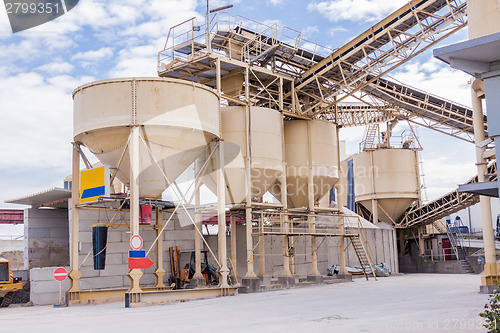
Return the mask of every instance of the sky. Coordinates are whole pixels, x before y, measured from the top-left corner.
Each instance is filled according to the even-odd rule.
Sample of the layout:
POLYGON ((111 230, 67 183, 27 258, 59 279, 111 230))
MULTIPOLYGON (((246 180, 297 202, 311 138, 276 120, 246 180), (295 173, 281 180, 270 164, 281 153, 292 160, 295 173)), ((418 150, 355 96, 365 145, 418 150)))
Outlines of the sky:
MULTIPOLYGON (((206 1, 184 0, 81 0, 74 9, 53 21, 13 35, 5 10, 0 9, 0 208, 22 208, 22 206, 6 204, 5 200, 16 198, 54 187, 63 187, 63 178, 71 172, 72 113, 72 91, 78 86, 91 81, 121 77, 156 76, 157 54, 163 47, 170 27, 195 16, 203 24, 206 1)), ((301 32, 303 37, 315 43, 333 48, 340 47, 387 15, 407 2, 406 0, 305 0, 299 1, 267 0, 210 1, 210 7, 215 8, 231 3, 235 6, 229 10, 232 16, 240 15, 263 23, 283 25, 301 32)), ((422 147, 422 157, 428 199, 435 198, 455 188, 475 174, 475 152, 472 144, 423 128, 418 128, 422 147)), ((465 105, 471 105, 468 84, 469 76, 433 59, 431 51, 427 51, 389 74, 406 84, 465 105)), ((356 153, 363 134, 363 128, 341 130, 341 139, 346 141, 348 154, 356 153)), ((436 46, 442 46, 467 39, 467 29, 462 30, 436 46)))

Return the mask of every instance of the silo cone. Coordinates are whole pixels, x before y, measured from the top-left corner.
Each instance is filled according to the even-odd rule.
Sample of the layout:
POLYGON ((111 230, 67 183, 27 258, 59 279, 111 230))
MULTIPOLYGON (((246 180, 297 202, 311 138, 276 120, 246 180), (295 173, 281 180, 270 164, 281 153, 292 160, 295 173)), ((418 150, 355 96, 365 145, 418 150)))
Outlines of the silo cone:
POLYGON ((107 241, 108 227, 104 224, 97 224, 92 227, 92 234, 93 256, 94 270, 105 270, 106 251, 107 241))

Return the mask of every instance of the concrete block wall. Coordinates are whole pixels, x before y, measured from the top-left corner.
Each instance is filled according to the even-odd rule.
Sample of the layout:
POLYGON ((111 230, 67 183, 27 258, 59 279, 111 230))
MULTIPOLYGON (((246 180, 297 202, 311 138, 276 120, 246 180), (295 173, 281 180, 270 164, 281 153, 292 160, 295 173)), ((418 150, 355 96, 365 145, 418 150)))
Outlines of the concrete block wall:
MULTIPOLYGON (((374 263, 386 263, 394 274, 399 272, 397 260, 396 235, 394 228, 386 225, 381 228, 368 228, 364 229, 372 254, 374 263)), ((283 269, 282 248, 282 236, 265 236, 265 248, 266 254, 265 258, 266 268, 266 273, 273 277, 277 277, 281 275, 283 269)), ((327 274, 327 269, 333 265, 338 265, 340 262, 339 249, 339 238, 335 237, 329 237, 323 243, 318 251, 318 269, 321 274, 327 274)), ((311 237, 300 236, 294 243, 295 252, 294 261, 296 274, 301 275, 308 275, 311 267, 311 237)), ((239 277, 244 277, 247 271, 246 252, 245 225, 237 225, 237 271, 239 277)), ((346 252, 346 264, 352 266, 360 264, 352 246, 349 246, 346 252)), ((259 248, 255 248, 254 267, 254 271, 258 275, 260 258, 259 254, 259 248)), ((217 249, 217 236, 209 236, 209 244, 213 249, 217 249)), ((230 237, 227 238, 228 254, 230 258, 230 237)), ((253 240, 254 247, 259 238, 255 237, 253 240)), ((322 238, 317 238, 318 246, 322 238)))
MULTIPOLYGON (((109 221, 115 213, 92 210, 81 210, 80 215, 79 252, 79 263, 82 276, 80 283, 81 289, 128 288, 130 284, 127 276, 130 233, 128 227, 128 213, 114 220, 113 224, 124 224, 124 227, 116 226, 108 228, 108 244, 106 250, 106 266, 104 270, 93 270, 92 235, 92 225, 109 221)), ((25 216, 32 219, 27 222, 28 241, 31 246, 28 255, 33 254, 34 244, 44 238, 47 244, 54 238, 68 252, 69 236, 64 237, 64 226, 68 226, 67 210, 29 210, 25 216)), ((167 283, 170 272, 169 246, 181 246, 181 268, 188 264, 194 247, 194 226, 181 226, 175 215, 168 224, 162 237, 164 257, 163 266, 166 272, 164 282, 167 283)), ((394 244, 395 236, 394 229, 373 228, 365 230, 374 255, 374 262, 386 262, 393 272, 397 272, 394 244)), ((282 236, 265 237, 266 255, 266 273, 274 277, 280 276, 283 269, 282 248, 282 236)), ((338 237, 325 239, 318 253, 318 268, 322 274, 326 274, 329 266, 340 263, 338 251, 338 237)), ((300 275, 307 275, 310 270, 310 255, 311 241, 310 237, 300 237, 295 243, 295 272, 300 275)), ((236 229, 237 237, 237 271, 240 278, 245 276, 247 271, 245 225, 238 225, 236 229)), ((47 277, 36 273, 30 278, 35 284, 32 294, 38 305, 45 299, 53 300, 57 296, 52 289, 44 290, 48 283, 38 283, 47 277), (40 298, 37 294, 43 294, 40 298)), ((141 228, 140 233, 144 241, 144 249, 148 250, 156 237, 153 228, 141 228)), ((144 271, 141 281, 143 287, 153 286, 155 282, 154 266, 144 271)), ((217 258, 218 256, 217 246, 218 242, 217 235, 204 237, 217 258)), ((350 247, 345 257, 348 265, 358 265, 357 257, 350 247)), ((254 271, 258 275, 260 258, 257 254, 254 259, 254 271)), ((230 239, 229 235, 226 240, 228 258, 231 258, 230 239)), ((217 266, 216 261, 209 251, 208 258, 210 264, 217 266)), ((150 253, 150 258, 156 263, 155 248, 150 253)), ((164 225, 171 216, 164 211, 164 225)), ((47 270, 52 274, 53 268, 47 270)), ((207 249, 203 243, 202 249, 207 249)), ((55 264, 50 266, 63 266, 55 264)), ((255 237, 254 244, 258 241, 255 237)))
POLYGON ((21 240, 2 240, 4 239, 0 240, 0 253, 8 251, 23 251, 24 249, 24 240, 20 239, 21 240))
MULTIPOLYGON (((106 264, 104 270, 93 270, 92 238, 92 225, 99 222, 103 223, 112 218, 113 212, 104 213, 97 211, 84 210, 80 212, 79 257, 80 270, 82 274, 80 281, 80 286, 83 290, 92 289, 117 288, 127 288, 131 285, 127 275, 128 269, 128 256, 130 236, 128 225, 129 213, 123 213, 124 220, 120 218, 112 223, 118 224, 123 223, 127 227, 108 227, 108 243, 106 249, 106 264)), ((160 239, 163 243, 163 253, 164 257, 163 266, 166 272, 165 283, 170 275, 170 265, 169 246, 180 246, 182 251, 181 258, 181 269, 187 264, 194 249, 194 226, 181 227, 177 218, 173 217, 165 229, 164 233, 160 239)), ((156 238, 156 233, 152 228, 140 227, 140 234, 144 241, 143 249, 148 250, 156 238)), ((148 287, 154 285, 156 280, 154 274, 157 265, 153 265, 150 269, 143 270, 144 274, 141 278, 141 286, 148 287)), ((155 247, 149 254, 150 259, 156 263, 155 247)), ((163 212, 164 224, 166 223, 171 214, 163 212)), ((153 222, 155 217, 153 213, 153 222)))
POLYGON ((24 232, 25 236, 24 245, 24 268, 28 269, 40 267, 47 267, 69 265, 69 235, 68 210, 64 209, 25 209, 24 214, 24 232))
MULTIPOLYGON (((56 281, 53 276, 53 272, 58 267, 46 267, 42 268, 33 268, 29 270, 30 282, 30 300, 36 305, 44 305, 57 304, 59 301, 59 282, 56 281)), ((65 301, 66 293, 70 286, 69 278, 62 282, 62 288, 63 302, 65 301)), ((69 267, 66 265, 65 269, 69 272, 69 267)))

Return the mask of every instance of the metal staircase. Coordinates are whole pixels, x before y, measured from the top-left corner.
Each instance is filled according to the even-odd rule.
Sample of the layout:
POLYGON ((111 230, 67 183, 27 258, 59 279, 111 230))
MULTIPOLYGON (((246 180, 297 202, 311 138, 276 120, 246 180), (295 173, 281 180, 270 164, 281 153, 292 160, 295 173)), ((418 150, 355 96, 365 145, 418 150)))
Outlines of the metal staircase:
POLYGON ((465 246, 466 242, 463 236, 462 229, 464 226, 459 216, 457 216, 452 226, 451 222, 447 224, 447 234, 451 244, 453 250, 458 261, 459 260, 465 260, 468 254, 469 247, 465 246))
MULTIPOLYGON (((351 243, 360 264, 362 270, 366 279, 368 280, 368 275, 366 269, 369 267, 374 278, 377 280, 376 274, 373 266, 371 257, 366 250, 365 246, 364 245, 359 236, 357 237, 351 237, 351 243)), ((360 232, 361 234, 361 229, 360 232)))
POLYGON ((365 138, 361 143, 361 146, 362 150, 366 150, 377 149, 378 147, 379 139, 378 141, 379 131, 379 125, 377 124, 369 124, 366 129, 365 138))

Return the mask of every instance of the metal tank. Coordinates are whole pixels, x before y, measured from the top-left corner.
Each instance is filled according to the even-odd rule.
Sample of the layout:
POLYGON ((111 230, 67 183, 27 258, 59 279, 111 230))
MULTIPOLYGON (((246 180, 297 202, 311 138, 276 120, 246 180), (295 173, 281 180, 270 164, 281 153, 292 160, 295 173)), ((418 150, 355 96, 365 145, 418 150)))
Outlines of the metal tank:
POLYGON ((469 39, 473 39, 500 32, 500 2, 497 0, 467 0, 467 7, 468 27, 469 39))
POLYGON ((73 92, 74 106, 74 140, 83 143, 102 163, 119 169, 117 176, 124 184, 130 184, 130 158, 127 146, 131 126, 139 125, 142 138, 140 145, 140 171, 138 181, 140 185, 140 197, 159 198, 162 193, 202 152, 208 143, 220 136, 220 126, 219 101, 215 92, 211 89, 199 84, 173 79, 151 78, 126 78, 105 80, 89 83, 78 88, 73 92))
MULTIPOLYGON (((251 107, 251 121, 250 140, 251 162, 252 197, 262 197, 276 181, 282 172, 282 115, 277 111, 269 108, 259 107, 251 107)), ((226 203, 240 203, 246 200, 247 188, 247 178, 245 170, 245 155, 247 157, 245 115, 245 107, 237 106, 221 107, 222 140, 224 140, 226 185, 226 203)), ((213 192, 216 193, 216 179, 214 169, 219 164, 214 156, 201 181, 213 192)), ((204 163, 201 157, 197 162, 198 168, 204 163)))
POLYGON ((309 165, 309 161, 311 161, 313 184, 314 201, 318 201, 335 185, 339 178, 338 144, 337 129, 334 123, 322 120, 293 120, 285 122, 284 127, 285 149, 285 159, 287 167, 287 191, 290 207, 307 207, 309 202, 308 195, 309 165))
POLYGON ((396 221, 413 202, 419 198, 419 188, 417 156, 417 152, 409 149, 379 149, 377 150, 365 151, 353 156, 354 165, 355 200, 376 215, 378 215, 378 219, 387 222, 396 221))

